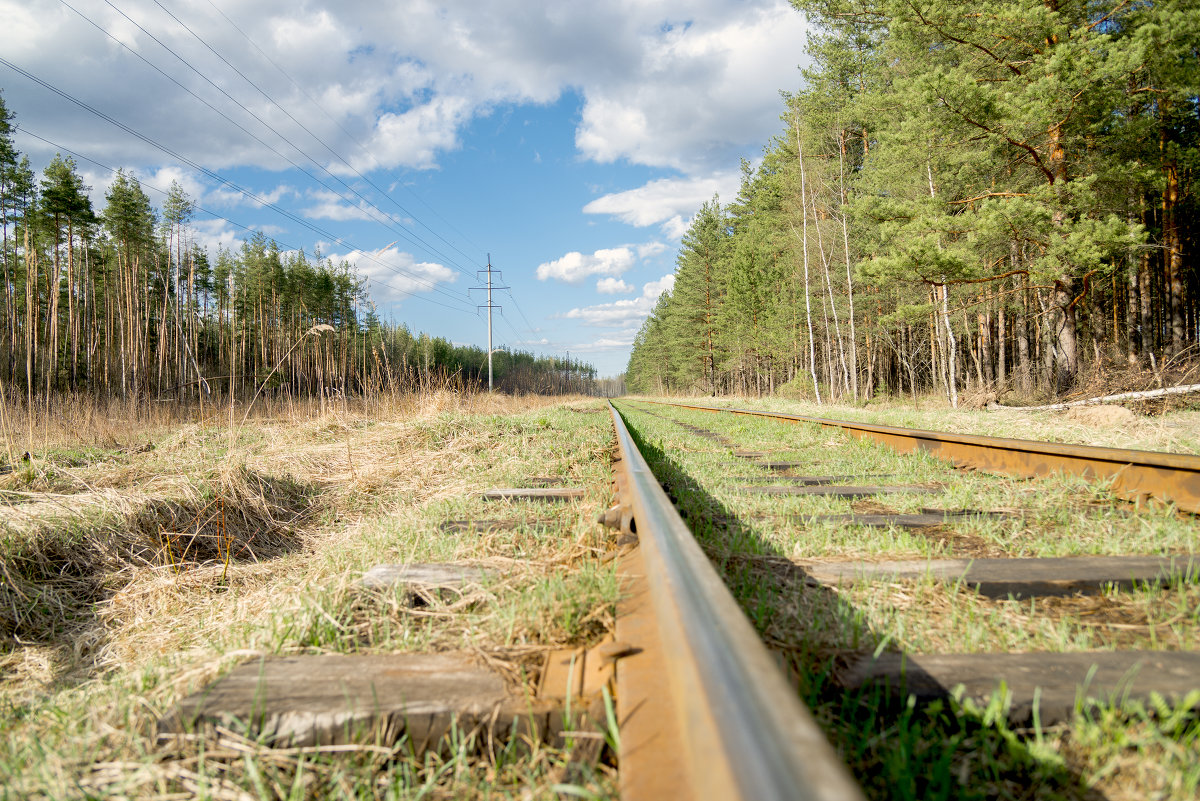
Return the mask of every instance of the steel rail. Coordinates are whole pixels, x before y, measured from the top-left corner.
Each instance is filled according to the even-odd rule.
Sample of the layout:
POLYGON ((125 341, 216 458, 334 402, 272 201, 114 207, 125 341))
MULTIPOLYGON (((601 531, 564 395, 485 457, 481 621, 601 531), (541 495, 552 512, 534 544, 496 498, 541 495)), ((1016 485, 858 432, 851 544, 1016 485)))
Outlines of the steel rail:
MULTIPOLYGON (((683 762, 682 769, 657 764, 655 768, 683 776, 690 788, 678 788, 666 797, 756 801, 863 799, 862 793, 774 659, 702 551, 637 448, 618 410, 609 402, 620 451, 621 503, 631 507, 636 534, 639 569, 644 575, 661 645, 662 666, 673 702, 674 736, 657 741, 655 760, 667 754, 683 762)), ((619 704, 624 701, 620 681, 627 660, 617 662, 619 704)), ((626 771, 625 734, 622 721, 622 783, 626 771)), ((623 722, 628 710, 617 711, 623 722)))
POLYGON ((642 402, 710 412, 753 416, 840 429, 857 438, 864 438, 884 443, 901 452, 923 451, 961 466, 1022 477, 1033 477, 1063 473, 1110 481, 1114 492, 1125 499, 1137 501, 1152 498, 1174 504, 1181 510, 1200 514, 1200 456, 1104 447, 1053 443, 975 435, 955 434, 738 408, 722 408, 696 404, 638 399, 642 402))

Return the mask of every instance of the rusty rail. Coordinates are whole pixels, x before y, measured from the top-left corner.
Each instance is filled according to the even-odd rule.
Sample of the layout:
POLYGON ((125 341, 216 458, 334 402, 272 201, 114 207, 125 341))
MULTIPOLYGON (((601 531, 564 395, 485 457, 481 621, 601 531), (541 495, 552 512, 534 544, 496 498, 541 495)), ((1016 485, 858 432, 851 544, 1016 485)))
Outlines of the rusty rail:
POLYGON ((639 545, 620 562, 627 598, 619 611, 617 637, 625 655, 617 663, 617 691, 621 744, 621 790, 624 801, 667 798, 680 799, 858 801, 864 796, 700 548, 638 450, 617 409, 610 404, 620 450, 617 471, 620 504, 630 512, 639 545))
POLYGON ((1174 504, 1181 510, 1200 514, 1200 456, 1092 446, 1075 445, 973 435, 964 435, 738 408, 722 408, 687 403, 639 400, 643 402, 689 409, 761 417, 796 423, 808 423, 842 430, 857 438, 874 440, 888 445, 901 452, 923 451, 959 466, 1027 478, 1062 473, 1109 481, 1114 492, 1126 500, 1138 501, 1151 498, 1174 504))

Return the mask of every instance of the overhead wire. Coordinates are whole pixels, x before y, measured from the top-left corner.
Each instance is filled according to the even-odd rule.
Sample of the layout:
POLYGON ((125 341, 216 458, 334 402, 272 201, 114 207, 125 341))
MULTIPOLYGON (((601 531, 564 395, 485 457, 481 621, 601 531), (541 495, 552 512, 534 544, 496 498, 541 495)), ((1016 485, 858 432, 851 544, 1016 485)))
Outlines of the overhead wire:
MULTIPOLYGON (((159 0, 154 0, 155 4, 223 63, 290 119, 334 157, 396 207, 400 211, 469 261, 473 258, 464 252, 391 197, 390 193, 386 192, 360 171, 356 167, 297 118, 273 97, 234 65, 159 0)), ((454 267, 468 276, 469 272, 452 260, 446 259, 454 267)), ((364 197, 347 184, 341 182, 361 198, 364 197)), ((445 260, 445 255, 432 250, 441 257, 445 260)), ((421 242, 432 248, 420 238, 416 237, 421 242)))
MULTIPOLYGON (((52 141, 32 131, 17 122, 13 127, 13 131, 19 131, 52 147, 58 151, 90 163, 115 175, 118 170, 91 157, 52 141)), ((382 284, 401 294, 465 314, 471 314, 467 310, 449 305, 410 290, 406 290, 384 281, 363 276, 368 282, 382 284)), ((255 233, 254 229, 196 203, 193 208, 215 219, 223 221, 248 233, 255 233)), ((144 186, 165 197, 169 195, 169 191, 135 177, 139 186, 144 186)), ((274 241, 283 246, 286 251, 300 252, 301 248, 276 239, 274 241)))
POLYGON ((381 261, 371 253, 356 246, 339 236, 321 228, 268 200, 261 197, 153 139, 139 132, 109 115, 38 77, 0 56, 0 63, 66 100, 101 118, 143 142, 237 192, 258 205, 270 208, 280 215, 330 241, 363 253, 368 259, 391 271, 424 285, 457 302, 463 302, 461 298, 444 291, 426 280, 381 261))
MULTIPOLYGON (((429 252, 439 257, 453 268, 466 275, 470 275, 463 267, 418 236, 406 230, 395 228, 389 215, 280 132, 215 83, 189 62, 131 18, 109 0, 105 0, 107 5, 152 39, 164 49, 220 92, 232 102, 277 136, 360 199, 366 206, 364 213, 369 209, 384 217, 389 222, 383 223, 414 245, 422 246, 429 252)), ((295 123, 316 142, 409 218, 424 228, 448 246, 470 261, 472 257, 464 252, 395 200, 390 193, 384 190, 360 171, 348 160, 305 125, 273 97, 247 76, 162 3, 155 0, 157 6, 228 67, 295 123)), ((161 74, 186 91, 240 130, 322 186, 344 200, 348 199, 303 167, 299 165, 225 114, 139 54, 64 0, 60 0, 66 6, 161 74)), ((246 190, 182 157, 178 154, 152 141, 121 124, 106 115, 97 114, 101 117, 185 163, 228 186, 261 205, 266 206, 310 230, 335 242, 350 247, 355 247, 342 238, 311 224, 278 206, 250 193, 246 190)), ((352 134, 331 115, 293 78, 268 55, 232 20, 210 0, 209 4, 235 30, 252 45, 255 50, 298 89, 359 147, 367 156, 371 155, 364 144, 352 134)), ((366 251, 356 248, 370 259, 386 269, 424 286, 457 302, 462 302, 461 297, 445 291, 432 282, 382 261, 366 251)), ((75 99, 26 72, 17 68, 10 62, 0 58, 1 62, 70 100, 82 106, 93 113, 98 113, 97 110, 75 99)), ((509 287, 504 289, 526 325, 530 334, 538 333, 509 287)), ((460 236, 469 241, 468 237, 447 221, 414 192, 408 190, 411 194, 444 223, 460 236)), ((392 284, 368 277, 367 280, 387 286, 395 291, 437 303, 425 297, 399 288, 392 284)), ((205 212, 239 227, 245 227, 238 223, 206 210, 205 212)), ((516 335, 520 334, 506 317, 505 322, 516 335)), ((442 306, 460 311, 466 311, 438 302, 442 306)), ((377 217, 375 222, 381 222, 377 217)))
MULTIPOLYGON (((336 194, 334 190, 318 178, 254 134, 203 98, 197 95, 189 88, 125 44, 85 15, 80 12, 64 0, 59 1, 131 53, 219 115, 309 177, 336 194)), ((379 262, 392 272, 423 284, 445 296, 459 301, 458 295, 440 289, 432 282, 425 281, 419 277, 399 268, 379 262)), ((273 204, 266 204, 275 209, 280 210, 273 204)))
MULTIPOLYGON (((386 222, 378 219, 374 220, 387 227, 410 243, 451 264, 461 271, 466 272, 451 259, 418 236, 395 225, 389 216, 368 199, 253 111, 235 98, 228 92, 109 0, 103 0, 106 4, 217 91, 326 174, 356 196, 369 208, 383 217, 386 222)), ((287 157, 220 111, 140 54, 130 48, 94 21, 64 0, 60 2, 150 66, 250 136, 329 191, 344 200, 349 200, 335 189, 287 157)))
MULTIPOLYGON (((372 155, 366 145, 347 129, 314 98, 282 67, 277 63, 240 27, 211 0, 205 1, 236 31, 245 39, 250 46, 279 72, 350 139, 368 158, 372 155)), ((355 170, 357 174, 405 213, 466 258, 477 267, 482 266, 475 257, 470 256, 450 243, 392 198, 391 193, 383 190, 368 178, 355 170)), ((400 186, 451 230, 478 251, 484 250, 468 236, 447 220, 413 190, 400 182, 400 186)), ((399 181, 398 177, 389 171, 389 176, 399 181)))
POLYGON ((508 294, 519 314, 526 324, 530 334, 536 334, 537 330, 528 319, 516 298, 512 293, 510 288, 506 288, 505 291, 508 294))

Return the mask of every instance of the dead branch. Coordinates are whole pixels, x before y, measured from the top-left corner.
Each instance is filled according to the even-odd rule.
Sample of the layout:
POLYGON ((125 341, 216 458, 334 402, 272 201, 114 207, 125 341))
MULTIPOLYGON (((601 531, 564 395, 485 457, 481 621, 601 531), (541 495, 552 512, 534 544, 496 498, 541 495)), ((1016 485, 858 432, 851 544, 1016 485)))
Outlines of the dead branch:
POLYGON ((1121 401, 1149 399, 1154 398, 1200 392, 1200 384, 1191 384, 1155 390, 1129 392, 1070 402, 1027 407, 1016 407, 1004 406, 997 403, 990 403, 987 408, 996 411, 1038 411, 1061 410, 1073 407, 1121 401))

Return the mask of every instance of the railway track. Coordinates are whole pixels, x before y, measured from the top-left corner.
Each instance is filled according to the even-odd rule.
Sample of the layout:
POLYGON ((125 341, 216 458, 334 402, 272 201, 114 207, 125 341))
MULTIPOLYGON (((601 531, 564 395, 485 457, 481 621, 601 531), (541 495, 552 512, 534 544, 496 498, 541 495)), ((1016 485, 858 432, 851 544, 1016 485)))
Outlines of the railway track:
MULTIPOLYGON (((1048 732, 1063 743, 1098 719, 1136 729, 1147 717, 1122 718, 1122 708, 1179 710, 1195 729, 1175 745, 1196 759, 1200 728, 1186 710, 1200 704, 1197 531, 1193 517, 1173 510, 1200 511, 1200 457, 962 436, 699 405, 622 401, 612 411, 621 452, 617 465, 617 503, 607 521, 634 534, 640 545, 622 557, 621 569, 633 592, 618 618, 617 638, 629 652, 617 666, 623 798, 855 798, 846 764, 872 797, 970 796, 972 783, 1007 782, 1060 785, 1066 797, 1092 781, 1087 754, 1038 762, 1048 732), (1007 751, 1011 760, 981 759, 973 769, 965 737, 979 750, 1007 751), (956 470, 938 459, 982 471, 1040 479, 1032 484, 956 470), (1099 540, 1072 544, 1083 529, 1103 532, 1099 540), (1123 506, 1121 499, 1165 501, 1151 508, 1123 506), (897 754, 913 748, 932 752, 896 763, 897 754), (1128 615, 1149 607, 1145 624, 1128 615)), ((1183 782, 1200 783, 1200 773, 1184 769, 1183 782)))
POLYGON ((622 798, 628 800, 669 798, 776 799, 853 799, 861 797, 849 776, 704 555, 637 448, 619 413, 612 409, 620 454, 616 464, 616 485, 619 504, 611 511, 636 534, 639 546, 623 558, 620 567, 629 594, 618 614, 617 639, 631 652, 616 668, 622 745, 620 757, 622 798))
MULTIPOLYGON (((606 452, 606 425, 588 424, 594 450, 562 457, 572 475, 524 476, 517 486, 488 489, 460 502, 435 530, 448 535, 533 530, 557 541, 573 530, 578 547, 569 564, 620 579, 589 619, 618 605, 614 633, 606 623, 499 671, 474 652, 302 654, 249 661, 182 701, 158 721, 161 743, 234 729, 271 748, 343 748, 355 743, 440 755, 463 731, 481 754, 546 742, 560 754, 563 778, 594 775, 608 741, 619 751, 618 780, 622 799, 800 799, 1054 797, 1193 797, 1200 788, 1200 558, 1200 540, 1187 491, 1190 479, 1122 484, 1093 465, 1134 464, 1131 452, 1067 447, 1073 460, 1050 470, 1047 446, 1000 440, 1012 478, 954 467, 987 463, 949 435, 795 417, 623 400, 609 408, 618 446, 610 506, 600 518, 620 533, 607 534, 589 522, 608 495, 604 467, 589 454, 606 452), (1167 502, 1133 505, 1120 498, 1148 496, 1167 502), (1034 464, 1017 464, 1022 448, 1034 464)), ((438 614, 511 579, 493 564, 377 564, 360 577, 359 602, 406 616, 438 614)), ((1194 470, 1199 459, 1150 454, 1150 470, 1194 470)))

